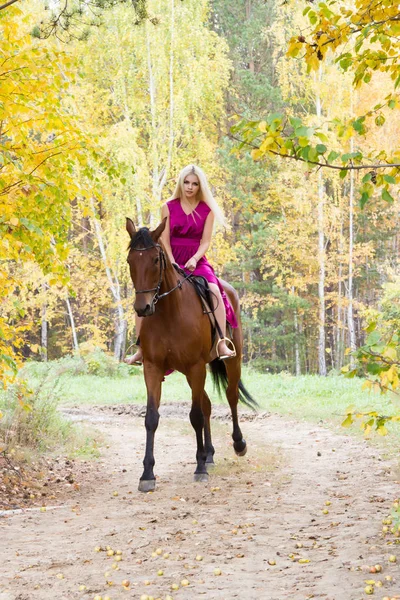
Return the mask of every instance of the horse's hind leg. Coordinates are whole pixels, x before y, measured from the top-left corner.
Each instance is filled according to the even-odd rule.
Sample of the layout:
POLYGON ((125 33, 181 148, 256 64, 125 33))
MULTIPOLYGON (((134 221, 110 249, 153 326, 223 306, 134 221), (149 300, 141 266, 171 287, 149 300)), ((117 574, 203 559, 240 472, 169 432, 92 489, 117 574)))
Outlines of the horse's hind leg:
POLYGON ((155 478, 153 469, 155 464, 154 453, 154 443, 155 433, 158 426, 159 418, 159 409, 161 393, 161 383, 163 379, 163 372, 154 366, 146 361, 144 365, 145 381, 147 389, 147 407, 145 419, 146 435, 146 448, 144 460, 143 459, 144 470, 139 483, 139 491, 144 492, 154 491, 155 487, 155 478))
POLYGON ((190 413, 190 420, 196 434, 197 448, 196 456, 197 466, 194 476, 194 481, 208 481, 208 475, 206 465, 206 453, 203 441, 204 415, 203 414, 202 405, 206 375, 205 363, 194 366, 187 375, 187 379, 192 390, 192 405, 190 413))
POLYGON ((238 456, 244 456, 247 451, 247 444, 243 437, 238 420, 238 413, 237 409, 239 397, 239 384, 241 373, 241 360, 240 355, 234 358, 226 361, 226 367, 228 379, 228 384, 226 394, 231 409, 233 428, 232 438, 233 440, 233 446, 235 451, 238 456))
POLYGON ((214 456, 215 450, 212 443, 210 419, 211 415, 211 403, 209 398, 206 392, 204 390, 203 396, 203 400, 202 409, 204 417, 204 441, 206 456, 206 463, 208 467, 214 466, 214 456))

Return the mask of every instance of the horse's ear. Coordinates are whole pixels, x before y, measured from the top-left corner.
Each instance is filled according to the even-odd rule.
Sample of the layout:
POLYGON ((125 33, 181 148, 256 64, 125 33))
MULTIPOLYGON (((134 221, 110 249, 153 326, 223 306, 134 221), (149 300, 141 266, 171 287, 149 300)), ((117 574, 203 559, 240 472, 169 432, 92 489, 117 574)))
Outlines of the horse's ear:
POLYGON ((126 218, 126 229, 129 234, 131 238, 136 234, 136 231, 135 226, 133 222, 130 218, 126 218))
POLYGON ((167 217, 165 217, 160 224, 154 231, 150 232, 150 234, 154 242, 157 242, 160 236, 163 232, 165 228, 167 220, 167 217))

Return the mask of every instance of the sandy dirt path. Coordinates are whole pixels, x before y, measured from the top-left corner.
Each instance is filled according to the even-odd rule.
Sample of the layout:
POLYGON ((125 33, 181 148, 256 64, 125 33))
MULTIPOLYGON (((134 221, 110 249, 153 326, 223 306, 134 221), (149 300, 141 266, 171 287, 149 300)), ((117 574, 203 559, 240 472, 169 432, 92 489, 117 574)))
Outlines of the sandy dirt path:
POLYGON ((231 446, 231 429, 225 408, 217 407, 213 428, 217 465, 207 484, 192 482, 195 465, 195 439, 188 420, 188 407, 164 405, 156 442, 156 461, 157 487, 155 493, 143 494, 137 492, 144 450, 144 425, 138 407, 70 410, 71 417, 91 422, 104 433, 105 445, 97 469, 79 482, 80 486, 62 506, 3 515, 0 519, 0 600, 91 600, 97 595, 114 600, 171 597, 175 600, 222 599, 304 600, 314 598, 329 600, 360 600, 365 598, 365 579, 382 580, 383 587, 374 586, 374 598, 400 598, 400 546, 388 542, 394 538, 382 535, 382 521, 389 513, 393 499, 400 495, 399 474, 395 466, 382 459, 367 443, 321 427, 266 414, 242 420, 242 430, 248 442, 248 455, 237 459, 231 446), (95 552, 95 546, 122 551, 122 560, 117 562, 104 551, 95 552), (368 575, 360 568, 378 563, 383 566, 382 574, 368 575), (397 555, 397 565, 387 561, 390 554, 397 555), (122 580, 130 580, 129 589, 122 587, 122 580), (171 590, 172 584, 179 584, 179 590, 171 590), (152 556, 158 548, 162 555, 152 556), (383 579, 392 575, 392 583, 383 579), (180 585, 186 578, 188 586, 180 585))

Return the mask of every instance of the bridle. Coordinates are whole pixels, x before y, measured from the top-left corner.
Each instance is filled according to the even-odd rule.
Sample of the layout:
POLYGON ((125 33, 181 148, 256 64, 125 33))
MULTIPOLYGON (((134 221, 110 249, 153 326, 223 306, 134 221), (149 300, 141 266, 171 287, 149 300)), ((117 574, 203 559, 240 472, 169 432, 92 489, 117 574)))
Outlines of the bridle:
POLYGON ((166 259, 165 254, 163 248, 158 244, 153 245, 155 246, 150 246, 142 248, 130 248, 134 251, 139 251, 143 252, 154 248, 158 248, 158 255, 160 267, 159 278, 158 282, 156 287, 148 289, 142 290, 135 290, 136 294, 142 294, 151 292, 155 292, 151 301, 151 305, 154 306, 161 299, 167 296, 177 289, 182 289, 182 284, 193 275, 190 274, 184 277, 184 279, 178 281, 177 285, 163 294, 159 294, 163 279, 164 271, 166 268, 166 259))

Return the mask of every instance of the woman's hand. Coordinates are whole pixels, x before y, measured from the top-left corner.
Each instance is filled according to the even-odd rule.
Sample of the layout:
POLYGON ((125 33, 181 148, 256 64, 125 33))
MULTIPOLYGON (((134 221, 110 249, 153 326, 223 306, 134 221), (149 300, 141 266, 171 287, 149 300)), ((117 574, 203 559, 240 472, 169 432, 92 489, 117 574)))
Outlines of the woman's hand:
POLYGON ((197 259, 194 257, 192 257, 186 262, 185 267, 186 269, 192 272, 193 271, 194 271, 197 265, 197 259))

